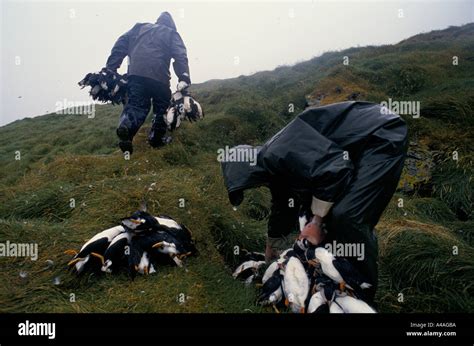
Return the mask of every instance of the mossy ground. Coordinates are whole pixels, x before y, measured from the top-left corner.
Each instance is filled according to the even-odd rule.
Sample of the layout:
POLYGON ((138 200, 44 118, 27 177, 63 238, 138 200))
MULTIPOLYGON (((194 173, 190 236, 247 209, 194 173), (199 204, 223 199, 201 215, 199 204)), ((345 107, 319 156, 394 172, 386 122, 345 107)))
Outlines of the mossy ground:
MULTIPOLYGON (((268 190, 260 189, 248 193, 244 204, 235 212, 228 202, 216 156, 216 150, 226 145, 262 143, 301 110, 308 95, 326 94, 322 104, 345 100, 349 93, 360 92, 364 99, 379 102, 391 97, 422 101, 422 119, 407 118, 411 138, 436 155, 436 162, 429 179, 433 189, 421 196, 416 189, 409 195, 396 193, 377 228, 380 251, 380 284, 377 296, 380 312, 474 312, 474 266, 472 204, 473 199, 472 158, 474 60, 468 59, 474 46, 474 25, 469 25, 456 29, 461 33, 453 38, 453 29, 448 29, 436 40, 420 37, 392 46, 356 48, 340 52, 333 52, 297 65, 223 81, 213 81, 194 86, 192 91, 206 110, 206 120, 195 124, 185 124, 175 133, 173 144, 159 150, 149 148, 145 141, 148 122, 135 139, 135 152, 130 161, 125 160, 116 147, 115 129, 120 107, 98 106, 94 117, 53 114, 15 122, 0 129, 0 241, 38 243, 40 256, 37 261, 21 258, 0 258, 0 312, 273 312, 255 305, 255 288, 232 279, 230 266, 238 261, 233 251, 235 246, 262 251, 269 208, 268 190), (154 275, 131 280, 124 274, 77 278, 65 270, 68 257, 63 250, 79 247, 96 232, 117 224, 119 219, 135 211, 152 182, 156 183, 147 196, 150 212, 168 214, 188 226, 194 234, 200 255, 187 261, 186 268, 163 267, 154 275), (456 54, 464 59, 458 68, 453 68, 450 58, 456 54), (351 65, 344 68, 341 62, 345 55, 351 55, 351 65), (458 150, 460 159, 453 162, 451 153, 458 150), (46 268, 46 259, 54 262, 53 268, 46 268), (337 85, 343 89, 342 94, 334 91, 337 85), (21 278, 19 272, 27 272, 27 278, 21 278), (295 106, 294 112, 289 112, 289 104, 295 106), (180 199, 184 199, 186 205, 180 208, 180 199), (399 198, 403 198, 403 207, 399 208, 399 198), (19 151, 22 160, 14 160, 19 151), (187 298, 183 304, 179 299, 183 295, 187 298), (55 278, 59 279, 59 285, 52 284, 55 278), (75 302, 70 301, 71 294, 75 294, 75 302), (70 208, 71 198, 76 207, 70 208)), ((402 180, 411 181, 405 174, 402 180)))

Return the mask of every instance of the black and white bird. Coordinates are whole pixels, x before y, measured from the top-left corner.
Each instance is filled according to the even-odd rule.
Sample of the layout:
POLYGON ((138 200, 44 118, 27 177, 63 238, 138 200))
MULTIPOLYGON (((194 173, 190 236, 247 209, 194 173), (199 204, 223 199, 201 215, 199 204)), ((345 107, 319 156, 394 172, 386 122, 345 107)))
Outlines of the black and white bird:
POLYGON ((114 238, 126 230, 123 226, 116 226, 105 230, 97 234, 84 244, 78 253, 73 250, 67 250, 65 254, 75 254, 72 260, 68 262, 68 266, 74 266, 77 273, 82 273, 86 267, 88 267, 94 270, 99 269, 104 265, 104 259, 103 255, 107 248, 114 238))
POLYGON ((338 302, 334 302, 330 305, 329 310, 329 311, 331 314, 336 313, 344 313, 344 311, 341 307, 338 302))
POLYGON ((272 262, 266 269, 262 277, 262 284, 266 284, 265 283, 275 272, 276 271, 280 269, 280 263, 278 262, 283 260, 279 259, 281 260, 277 261, 272 262))
POLYGON ((298 214, 298 219, 300 233, 304 228, 312 219, 314 215, 313 214, 311 210, 310 206, 301 206, 301 207, 298 214))
POLYGON ((245 280, 245 283, 248 284, 258 277, 261 269, 265 266, 266 262, 264 261, 258 261, 250 260, 242 263, 234 270, 233 275, 234 279, 240 279, 245 280))
POLYGON ((293 312, 305 312, 305 302, 309 292, 309 280, 305 269, 300 260, 296 257, 290 257, 284 269, 283 286, 284 292, 286 299, 285 304, 289 306, 293 312))
POLYGON ((325 275, 323 274, 319 274, 321 275, 317 275, 314 279, 314 290, 317 291, 321 292, 322 295, 325 300, 329 304, 333 301, 337 293, 340 293, 338 284, 325 275))
POLYGON ((133 255, 130 259, 129 267, 131 271, 134 269, 141 274, 149 274, 155 271, 155 267, 159 265, 173 263, 182 268, 184 258, 197 253, 190 231, 184 226, 167 216, 154 217, 146 212, 142 211, 135 215, 132 219, 126 221, 138 226, 134 229, 135 235, 132 241, 132 247, 133 255))
POLYGON ((312 252, 307 251, 306 254, 308 261, 317 261, 321 266, 323 273, 335 282, 339 283, 341 291, 344 291, 346 287, 356 292, 360 292, 361 289, 370 288, 372 285, 364 280, 361 275, 350 263, 347 259, 338 257, 337 259, 333 254, 323 247, 318 247, 314 249, 314 258, 311 258, 312 255, 307 255, 312 252))
MULTIPOLYGON (((370 286, 350 263, 347 259, 340 257, 334 257, 327 249, 320 247, 309 247, 302 255, 296 244, 291 248, 283 251, 278 259, 268 265, 261 279, 260 291, 257 300, 258 304, 271 306, 279 313, 279 304, 289 306, 293 312, 322 313, 375 313, 374 309, 363 300, 364 296, 361 292, 370 286)), ((249 283, 263 267, 264 261, 247 260, 234 271, 234 278, 246 278, 249 283)), ((259 255, 248 258, 260 259, 259 255)))
POLYGON ((171 103, 164 116, 165 123, 167 124, 169 130, 173 131, 180 126, 182 120, 187 120, 193 122, 203 119, 204 113, 200 104, 190 96, 187 90, 177 91, 173 94, 171 99, 171 103))
POLYGON ((141 274, 146 275, 152 274, 156 272, 154 265, 151 260, 151 256, 149 255, 147 251, 144 251, 141 258, 137 268, 137 272, 141 274))
POLYGON ((104 272, 109 273, 116 272, 122 267, 126 266, 128 262, 128 258, 130 254, 130 246, 132 235, 130 232, 123 232, 113 238, 113 239, 107 248, 104 254, 104 263, 101 269, 104 272))
POLYGON ((321 291, 318 291, 312 295, 308 305, 307 312, 308 313, 329 313, 330 305, 326 299, 321 291))
POLYGON ((344 313, 376 313, 376 311, 365 302, 362 300, 358 299, 346 294, 336 297, 333 303, 337 305, 344 313))
POLYGON ((121 219, 121 225, 111 228, 99 233, 85 243, 79 252, 69 250, 65 252, 75 257, 67 264, 75 269, 77 273, 81 273, 88 269, 111 273, 118 272, 120 268, 127 268, 133 279, 137 273, 144 274, 150 274, 156 271, 157 266, 165 264, 175 264, 183 267, 183 260, 188 256, 198 254, 191 233, 184 225, 180 224, 170 217, 161 215, 156 217, 143 210, 139 210, 129 217, 121 219))
POLYGON ((144 275, 148 274, 150 265, 148 253, 146 251, 139 243, 140 237, 134 236, 131 241, 130 246, 130 254, 128 258, 128 271, 130 276, 132 280, 136 277, 137 273, 144 274, 144 275))
POLYGON ((281 272, 280 273, 280 268, 276 268, 269 277, 262 278, 262 285, 259 296, 257 299, 257 303, 264 305, 273 305, 277 312, 276 306, 283 298, 283 285, 282 287, 283 276, 281 272))
POLYGON ((125 104, 127 101, 127 83, 128 85, 127 75, 121 75, 114 71, 104 68, 100 72, 94 73, 89 73, 78 83, 81 89, 87 86, 91 88, 89 92, 90 96, 95 100, 106 103, 106 102, 110 102, 113 104, 125 104))
POLYGON ((173 237, 176 241, 182 248, 182 253, 186 253, 189 255, 197 255, 198 253, 196 246, 195 246, 191 231, 184 225, 177 222, 169 216, 165 215, 160 215, 154 218, 158 221, 160 230, 168 234, 173 237))
POLYGON ((134 212, 130 217, 122 218, 121 221, 121 225, 127 229, 127 230, 131 231, 135 234, 139 234, 143 232, 151 232, 157 230, 158 226, 159 226, 159 222, 156 217, 153 216, 147 212, 142 210, 134 212))
POLYGON ((308 313, 329 313, 329 308, 334 300, 336 296, 341 291, 338 291, 338 284, 325 275, 318 271, 316 271, 311 278, 311 289, 312 295, 308 307, 308 313))

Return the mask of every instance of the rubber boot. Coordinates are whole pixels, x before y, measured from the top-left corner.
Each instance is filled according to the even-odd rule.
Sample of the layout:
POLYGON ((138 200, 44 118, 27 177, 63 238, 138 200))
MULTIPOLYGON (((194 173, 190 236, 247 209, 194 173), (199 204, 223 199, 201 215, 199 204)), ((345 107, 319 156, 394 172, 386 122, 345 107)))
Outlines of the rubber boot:
POLYGON ((167 136, 166 133, 167 129, 166 124, 164 121, 163 116, 159 116, 155 114, 153 119, 151 128, 148 135, 148 142, 153 148, 158 148, 170 143, 172 139, 171 136, 167 136))
POLYGON ((129 131, 126 127, 120 127, 116 129, 117 136, 118 136, 120 140, 119 142, 119 146, 123 153, 129 152, 130 156, 133 152, 133 148, 132 139, 130 138, 129 131))

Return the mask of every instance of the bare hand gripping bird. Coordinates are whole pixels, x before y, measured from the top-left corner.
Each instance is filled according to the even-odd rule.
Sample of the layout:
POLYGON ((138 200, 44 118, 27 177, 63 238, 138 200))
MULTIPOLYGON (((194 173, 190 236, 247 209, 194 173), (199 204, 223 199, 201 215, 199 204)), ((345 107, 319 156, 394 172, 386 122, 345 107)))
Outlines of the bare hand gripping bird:
POLYGON ((170 61, 174 59, 173 68, 179 80, 177 91, 182 92, 191 84, 186 47, 181 37, 178 33, 174 22, 169 12, 163 12, 154 24, 148 23, 138 23, 130 30, 121 36, 114 45, 106 64, 107 69, 116 72, 125 57, 129 56, 128 77, 128 101, 121 115, 117 132, 120 141, 119 145, 122 151, 132 153, 133 149, 132 141, 137 132, 144 122, 152 105, 154 114, 152 127, 148 136, 148 141, 151 146, 156 147, 169 143, 172 137, 166 136, 167 126, 164 116, 169 105, 171 97, 170 84, 170 61))
MULTIPOLYGON (((311 259, 320 263, 335 282, 351 288, 355 291, 364 289, 364 299, 369 302, 373 300, 377 284, 377 242, 374 229, 381 215, 395 192, 402 170, 406 154, 407 138, 407 126, 400 116, 377 104, 366 102, 343 102, 320 107, 309 107, 260 147, 238 146, 233 150, 253 150, 257 152, 255 161, 247 162, 234 160, 222 161, 222 171, 231 204, 237 206, 243 202, 245 190, 266 185, 270 190, 272 198, 271 212, 269 217, 266 256, 267 263, 278 257, 279 252, 288 247, 286 237, 294 230, 300 229, 300 243, 320 247, 311 259), (325 250, 324 245, 335 242, 341 244, 364 244, 364 258, 349 257, 347 264, 344 259, 335 258, 325 250), (350 275, 352 270, 361 275, 350 275)), ((341 299, 344 304, 351 299, 341 299)), ((317 302, 311 307, 317 310, 317 302)))

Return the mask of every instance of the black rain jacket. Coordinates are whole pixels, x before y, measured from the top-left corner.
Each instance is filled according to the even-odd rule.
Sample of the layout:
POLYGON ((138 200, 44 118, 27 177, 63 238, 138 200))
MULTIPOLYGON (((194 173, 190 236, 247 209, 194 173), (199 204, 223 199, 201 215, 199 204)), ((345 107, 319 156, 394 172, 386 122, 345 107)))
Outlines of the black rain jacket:
POLYGON ((184 81, 190 84, 190 79, 187 54, 186 48, 176 28, 174 21, 169 13, 163 12, 160 16, 155 24, 147 23, 137 23, 134 27, 119 38, 112 49, 111 54, 107 60, 106 67, 115 71, 119 68, 124 58, 128 55, 130 59, 130 63, 128 67, 128 74, 150 78, 168 85, 171 77, 170 72, 170 61, 174 58, 173 68, 180 81, 184 81))
POLYGON ((400 149, 406 142, 406 134, 390 130, 399 126, 405 126, 405 122, 400 116, 382 108, 379 104, 364 102, 343 102, 325 106, 308 108, 300 114, 262 146, 258 148, 257 164, 253 166, 245 162, 222 162, 224 182, 231 198, 232 193, 272 183, 283 184, 297 193, 306 193, 311 192, 314 197, 327 202, 336 202, 341 196, 356 172, 357 163, 368 144, 378 147, 372 154, 375 163, 392 159, 394 155, 399 155, 400 149))

